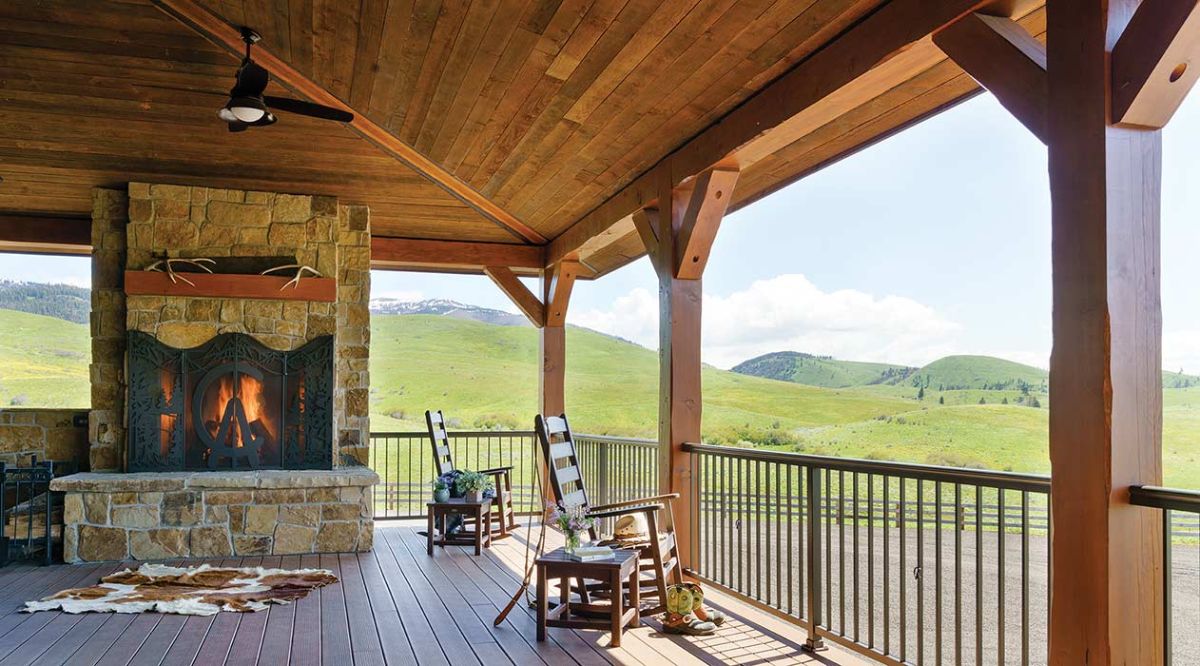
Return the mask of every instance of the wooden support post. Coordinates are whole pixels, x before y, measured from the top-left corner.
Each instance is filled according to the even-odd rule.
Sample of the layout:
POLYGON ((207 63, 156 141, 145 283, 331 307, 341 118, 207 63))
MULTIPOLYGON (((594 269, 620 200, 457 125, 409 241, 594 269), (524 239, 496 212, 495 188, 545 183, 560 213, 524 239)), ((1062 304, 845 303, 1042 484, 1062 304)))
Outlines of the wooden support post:
POLYGON ((1161 480, 1161 337, 1159 216, 1161 155, 1160 131, 1114 128, 1107 108, 1112 89, 1106 60, 1138 3, 1134 0, 1059 0, 1048 4, 1048 90, 1047 131, 1052 202, 1053 350, 1050 366, 1050 441, 1053 531, 1049 662, 1056 665, 1163 664, 1162 528, 1155 510, 1129 504, 1129 487, 1134 484, 1158 485, 1161 480))
POLYGON ((693 523, 687 517, 694 514, 698 500, 698 489, 693 478, 691 454, 684 450, 685 443, 701 443, 702 396, 701 391, 701 352, 702 276, 709 252, 738 175, 735 169, 724 168, 700 175, 692 186, 673 187, 669 176, 662 178, 658 196, 658 208, 635 212, 635 223, 659 278, 660 300, 659 466, 661 491, 680 493, 673 509, 682 519, 673 524, 682 566, 687 569, 695 568, 694 556, 698 551, 693 523))
POLYGON ((565 261, 543 271, 541 288, 547 323, 540 328, 539 343, 541 362, 539 377, 539 412, 546 416, 556 416, 565 412, 565 316, 577 266, 574 262, 565 261))

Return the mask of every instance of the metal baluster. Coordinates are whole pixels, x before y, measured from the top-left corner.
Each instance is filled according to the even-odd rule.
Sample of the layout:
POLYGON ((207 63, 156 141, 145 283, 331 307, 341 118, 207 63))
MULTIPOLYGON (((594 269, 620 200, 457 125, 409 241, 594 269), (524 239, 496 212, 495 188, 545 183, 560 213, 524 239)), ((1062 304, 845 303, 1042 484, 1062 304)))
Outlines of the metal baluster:
POLYGON ((825 558, 824 562, 825 578, 824 596, 826 604, 825 617, 830 629, 832 630, 832 571, 832 528, 831 495, 832 475, 831 470, 825 468, 824 493, 821 510, 825 512, 824 518, 825 530, 825 558))
POLYGON ((874 474, 867 473, 867 522, 868 526, 867 539, 868 562, 867 573, 868 600, 867 604, 868 614, 868 639, 867 644, 870 649, 874 647, 875 630, 874 573, 874 474))
POLYGON ((819 634, 819 628, 822 623, 821 608, 820 563, 820 514, 821 470, 810 464, 806 469, 807 483, 808 542, 807 555, 808 574, 807 603, 809 611, 809 620, 808 635, 805 647, 812 651, 823 649, 823 642, 819 634))
MULTIPOLYGON (((797 551, 793 549, 793 519, 792 512, 793 500, 796 496, 793 485, 792 472, 794 465, 788 464, 786 468, 786 481, 788 490, 787 518, 787 550, 789 555, 787 573, 787 611, 789 615, 793 615, 793 600, 794 596, 793 579, 793 567, 794 563, 792 557, 797 551)), ((800 548, 803 552, 803 541, 800 548)), ((802 532, 799 539, 803 539, 802 532)), ((800 615, 804 615, 802 609, 800 615)))
POLYGON ((1028 666, 1029 662, 1029 512, 1028 491, 1021 491, 1021 621, 1021 643, 1022 647, 1021 666, 1028 666))
POLYGON ((955 666, 961 666, 962 661, 962 533, 965 528, 965 516, 961 494, 961 484, 955 482, 954 493, 955 515, 954 544, 955 562, 955 666))
MULTIPOLYGON (((783 559, 781 534, 783 526, 778 524, 775 531, 776 537, 776 554, 775 558, 776 564, 776 584, 775 599, 776 607, 783 608, 782 584, 783 580, 782 567, 783 559)), ((776 463, 774 467, 775 509, 772 519, 777 521, 781 513, 780 464, 776 463)), ((787 555, 788 567, 790 571, 792 556, 790 550, 787 555)))
POLYGON ((899 508, 898 512, 899 530, 899 551, 900 563, 898 571, 899 575, 899 588, 900 602, 898 607, 900 612, 899 622, 900 640, 899 654, 901 662, 905 660, 907 655, 907 564, 906 553, 907 549, 906 528, 906 479, 902 477, 898 478, 899 487, 899 508))
POLYGON ((845 487, 844 470, 838 470, 838 500, 837 513, 839 549, 838 553, 839 575, 839 620, 838 633, 843 636, 847 635, 845 618, 846 602, 845 571, 845 519, 844 515, 845 503, 844 491, 845 487))
POLYGON ((917 565, 914 570, 917 589, 917 630, 916 634, 917 650, 917 664, 924 664, 924 574, 923 570, 924 560, 924 497, 923 480, 917 479, 916 483, 917 497, 917 565))
POLYGON ((883 596, 883 652, 890 655, 891 598, 890 589, 890 478, 884 474, 883 479, 883 596))
POLYGON ((854 640, 860 643, 860 607, 859 600, 860 596, 859 577, 860 562, 859 557, 859 499, 858 472, 852 472, 852 525, 853 533, 852 537, 853 557, 853 624, 854 640))
POLYGON ((755 549, 753 563, 755 570, 755 587, 754 598, 763 601, 762 584, 763 562, 762 557, 763 553, 762 548, 762 500, 763 496, 761 479, 762 473, 762 461, 755 461, 753 468, 754 483, 751 489, 751 496, 753 500, 754 536, 755 549))
POLYGON ((976 621, 975 634, 976 651, 975 664, 982 664, 983 635, 982 626, 982 609, 983 605, 982 590, 983 586, 982 577, 982 559, 983 545, 982 541, 983 527, 982 515, 983 511, 983 495, 981 486, 975 485, 975 507, 976 511, 975 520, 976 539, 975 560, 975 605, 976 621))
POLYGON ((997 591, 997 662, 1000 666, 1004 666, 1005 658, 1005 584, 1006 580, 1005 563, 1005 497, 1003 488, 997 488, 997 566, 998 570, 997 591))
POLYGON ((942 482, 937 480, 934 487, 935 491, 935 520, 934 524, 935 534, 935 660, 936 666, 941 666, 943 649, 942 630, 943 599, 942 588, 942 525, 943 521, 942 482))
POLYGON ((1172 531, 1171 521, 1173 512, 1169 509, 1162 509, 1163 549, 1163 614, 1164 666, 1169 666, 1173 662, 1172 647, 1173 643, 1172 636, 1172 531))

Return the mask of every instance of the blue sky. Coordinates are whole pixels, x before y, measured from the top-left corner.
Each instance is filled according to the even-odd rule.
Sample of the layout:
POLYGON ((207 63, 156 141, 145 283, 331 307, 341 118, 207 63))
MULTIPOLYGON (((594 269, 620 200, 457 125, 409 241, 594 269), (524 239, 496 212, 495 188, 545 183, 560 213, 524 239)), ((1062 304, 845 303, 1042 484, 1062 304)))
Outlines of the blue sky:
MULTIPOLYGON (((705 275, 704 358, 723 368, 756 354, 785 349, 856 359, 919 365, 949 353, 991 354, 1046 367, 1050 344, 1050 209, 1045 149, 986 93, 825 169, 729 217, 722 226, 705 275)), ((1200 247, 1200 99, 1193 95, 1164 132, 1163 224, 1164 365, 1200 373, 1200 263, 1193 258, 1200 247)), ((655 346, 657 321, 656 279, 646 259, 596 281, 577 284, 567 320, 655 346)), ((373 295, 406 298, 447 298, 516 312, 514 308, 485 277, 378 272, 373 275, 373 295)), ((0 254, 0 278, 88 283, 86 261, 0 254)))

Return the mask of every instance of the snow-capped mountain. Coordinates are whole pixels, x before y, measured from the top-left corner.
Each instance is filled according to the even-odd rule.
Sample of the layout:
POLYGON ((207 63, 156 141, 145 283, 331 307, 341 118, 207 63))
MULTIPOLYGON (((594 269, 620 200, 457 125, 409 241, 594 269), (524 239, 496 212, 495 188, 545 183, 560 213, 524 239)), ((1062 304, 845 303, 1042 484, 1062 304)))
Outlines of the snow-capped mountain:
POLYGON ((376 298, 370 300, 370 310, 372 314, 389 315, 437 315, 477 321, 491 324, 511 326, 527 325, 528 322, 524 316, 493 309, 466 304, 447 299, 429 299, 418 301, 410 301, 388 298, 376 298))

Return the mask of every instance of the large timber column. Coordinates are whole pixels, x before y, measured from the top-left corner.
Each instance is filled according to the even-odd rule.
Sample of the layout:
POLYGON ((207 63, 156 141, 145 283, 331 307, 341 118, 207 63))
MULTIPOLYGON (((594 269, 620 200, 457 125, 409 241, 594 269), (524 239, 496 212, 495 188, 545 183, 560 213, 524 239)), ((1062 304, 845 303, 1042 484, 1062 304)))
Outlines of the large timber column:
POLYGON ((1109 124, 1108 103, 1112 90, 1107 59, 1138 3, 1125 0, 1052 0, 1048 6, 1048 93, 1047 120, 1052 203, 1053 345, 1050 367, 1050 443, 1053 519, 1050 660, 1052 664, 1163 664, 1161 523, 1157 511, 1129 504, 1129 486, 1161 483, 1161 398, 1160 214, 1161 133, 1157 129, 1121 128, 1109 124))
POLYGON ((658 196, 658 208, 640 211, 633 217, 659 278, 660 306, 659 466, 661 491, 679 493, 680 499, 674 503, 674 513, 679 519, 674 524, 682 567, 693 568, 696 545, 691 519, 697 499, 693 484, 691 455, 682 448, 685 443, 700 443, 701 434, 702 399, 701 390, 701 347, 702 277, 710 249, 731 196, 738 174, 737 170, 721 169, 705 172, 688 185, 672 188, 665 179, 658 196))
POLYGON ((1200 56, 1200 2, 1176 0, 1048 0, 1046 48, 1006 17, 969 14, 933 37, 936 43, 1048 146, 1052 209, 1053 348, 1050 371, 1050 452, 1052 467, 1051 617, 1049 654, 1051 664, 1162 664, 1164 659, 1161 524, 1157 511, 1129 504, 1129 487, 1161 483, 1161 369, 1160 234, 1161 132, 1200 74, 1189 62, 1200 56))

